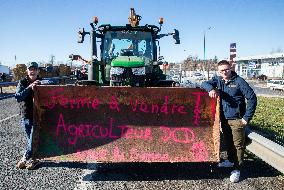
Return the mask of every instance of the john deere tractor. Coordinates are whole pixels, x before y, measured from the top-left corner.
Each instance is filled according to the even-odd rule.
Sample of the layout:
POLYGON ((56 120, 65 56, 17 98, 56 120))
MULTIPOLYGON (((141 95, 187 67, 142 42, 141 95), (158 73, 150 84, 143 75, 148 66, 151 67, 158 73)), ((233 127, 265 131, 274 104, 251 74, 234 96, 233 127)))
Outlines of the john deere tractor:
MULTIPOLYGON (((129 23, 124 26, 114 26, 107 24, 97 26, 98 22, 98 18, 95 16, 91 24, 91 32, 86 32, 83 27, 78 31, 79 37, 78 43, 83 43, 85 36, 90 34, 91 40, 92 52, 91 61, 89 61, 88 74, 88 81, 80 81, 84 84, 92 84, 108 86, 126 86, 145 87, 168 86, 176 86, 175 82, 172 80, 166 80, 166 76, 160 68, 160 65, 165 64, 162 60, 162 56, 159 56, 160 52, 158 40, 166 36, 172 35, 175 42, 175 44, 180 44, 179 33, 175 28, 172 33, 160 34, 163 18, 160 18, 159 22, 159 26, 147 24, 143 26, 138 26, 142 16, 136 15, 135 10, 131 7, 129 19, 128 17, 129 23), (100 51, 100 60, 99 62, 97 51, 98 47, 100 51), (97 44, 97 39, 100 39, 100 45, 97 44)), ((70 58, 75 59, 81 56, 71 55, 70 58)))

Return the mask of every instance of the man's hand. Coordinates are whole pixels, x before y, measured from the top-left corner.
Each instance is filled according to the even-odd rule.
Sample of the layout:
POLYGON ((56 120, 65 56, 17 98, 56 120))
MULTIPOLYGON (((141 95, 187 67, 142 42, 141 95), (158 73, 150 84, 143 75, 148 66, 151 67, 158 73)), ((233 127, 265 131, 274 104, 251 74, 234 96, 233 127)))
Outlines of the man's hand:
POLYGON ((28 88, 32 88, 30 89, 34 90, 34 87, 39 84, 41 83, 39 82, 41 81, 37 80, 35 81, 28 86, 28 88))
POLYGON ((247 125, 247 121, 242 118, 241 122, 242 122, 243 125, 247 125))
POLYGON ((219 92, 217 90, 213 89, 214 90, 209 91, 209 95, 211 98, 215 98, 219 97, 219 92))

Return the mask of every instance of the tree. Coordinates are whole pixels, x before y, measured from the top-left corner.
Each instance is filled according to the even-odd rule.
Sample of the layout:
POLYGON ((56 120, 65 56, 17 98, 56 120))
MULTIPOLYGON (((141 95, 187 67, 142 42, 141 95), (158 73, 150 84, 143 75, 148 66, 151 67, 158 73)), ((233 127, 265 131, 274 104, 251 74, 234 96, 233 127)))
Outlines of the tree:
POLYGON ((217 64, 218 63, 218 59, 216 55, 215 55, 213 60, 214 64, 217 64))
POLYGON ((276 49, 276 53, 280 53, 284 51, 281 49, 283 48, 279 47, 276 49))
POLYGON ((275 50, 273 47, 270 53, 272 54, 275 53, 279 53, 283 52, 282 48, 280 47, 279 47, 275 50))
POLYGON ((52 53, 50 56, 50 61, 49 61, 51 65, 52 63, 52 66, 55 62, 55 57, 52 53))

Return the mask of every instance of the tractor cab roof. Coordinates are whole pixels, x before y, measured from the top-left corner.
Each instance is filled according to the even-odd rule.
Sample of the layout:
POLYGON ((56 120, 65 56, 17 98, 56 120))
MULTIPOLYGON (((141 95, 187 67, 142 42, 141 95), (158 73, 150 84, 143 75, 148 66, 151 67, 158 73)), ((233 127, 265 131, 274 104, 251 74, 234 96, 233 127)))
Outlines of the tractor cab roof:
POLYGON ((108 31, 136 31, 151 32, 151 33, 156 35, 160 32, 160 28, 154 25, 147 25, 147 24, 144 26, 137 26, 133 27, 129 24, 127 24, 124 26, 112 26, 109 24, 103 24, 105 25, 101 25, 98 27, 98 31, 102 34, 104 34, 108 31))

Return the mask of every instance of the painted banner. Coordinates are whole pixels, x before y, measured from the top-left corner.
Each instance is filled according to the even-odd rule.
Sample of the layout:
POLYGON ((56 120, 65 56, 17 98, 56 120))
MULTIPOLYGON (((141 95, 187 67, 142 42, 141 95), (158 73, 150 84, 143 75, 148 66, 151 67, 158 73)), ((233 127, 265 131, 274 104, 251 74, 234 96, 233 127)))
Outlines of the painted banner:
POLYGON ((219 157, 219 102, 215 99, 211 99, 204 90, 196 88, 151 88, 117 87, 75 86, 37 86, 35 90, 34 105, 34 115, 35 127, 33 135, 33 155, 37 158, 52 160, 95 162, 219 162, 219 157))

